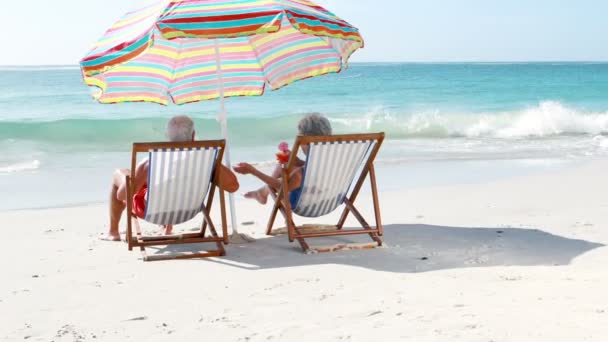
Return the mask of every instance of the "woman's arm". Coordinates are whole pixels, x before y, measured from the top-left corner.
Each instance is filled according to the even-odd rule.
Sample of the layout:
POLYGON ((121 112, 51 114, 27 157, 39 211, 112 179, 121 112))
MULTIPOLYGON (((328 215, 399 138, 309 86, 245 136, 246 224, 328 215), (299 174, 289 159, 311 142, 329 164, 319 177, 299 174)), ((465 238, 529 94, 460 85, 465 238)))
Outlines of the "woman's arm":
POLYGON ((239 163, 233 167, 236 172, 245 175, 250 174, 256 177, 273 189, 277 189, 281 186, 281 181, 277 178, 275 178, 260 171, 249 163, 239 163))
MULTIPOLYGON (((234 166, 234 170, 238 173, 246 175, 246 174, 250 174, 256 177, 273 189, 276 190, 280 188, 282 183, 281 178, 277 178, 263 173, 249 163, 241 163, 234 166)), ((300 187, 302 178, 301 173, 301 168, 297 167, 293 171, 289 176, 289 180, 288 184, 289 190, 296 189, 300 187)))

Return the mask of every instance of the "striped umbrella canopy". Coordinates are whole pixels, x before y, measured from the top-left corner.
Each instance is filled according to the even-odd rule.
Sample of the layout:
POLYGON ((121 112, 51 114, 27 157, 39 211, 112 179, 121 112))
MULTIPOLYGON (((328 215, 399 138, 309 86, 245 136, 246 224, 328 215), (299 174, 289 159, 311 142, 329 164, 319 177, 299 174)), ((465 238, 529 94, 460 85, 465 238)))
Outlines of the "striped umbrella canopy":
POLYGON ((180 104, 223 97, 262 95, 266 87, 276 90, 295 81, 342 70, 352 53, 363 45, 363 40, 357 29, 335 15, 310 1, 300 0, 175 0, 157 2, 141 9, 128 13, 114 24, 81 61, 85 83, 94 87, 94 96, 100 103, 110 103, 140 101, 153 102, 166 105, 171 101, 180 104))
MULTIPOLYGON (((85 83, 92 87, 95 99, 101 103, 150 102, 166 105, 170 103, 181 104, 220 98, 220 121, 224 138, 228 139, 226 116, 224 105, 224 97, 262 95, 267 87, 275 90, 299 80, 340 71, 347 66, 349 57, 364 44, 358 29, 332 13, 308 0, 162 0, 126 14, 111 27, 80 62, 85 83)), ((237 235, 234 197, 230 193, 230 201, 233 231, 237 235)), ((230 151, 226 148, 226 165, 230 167, 230 151)))

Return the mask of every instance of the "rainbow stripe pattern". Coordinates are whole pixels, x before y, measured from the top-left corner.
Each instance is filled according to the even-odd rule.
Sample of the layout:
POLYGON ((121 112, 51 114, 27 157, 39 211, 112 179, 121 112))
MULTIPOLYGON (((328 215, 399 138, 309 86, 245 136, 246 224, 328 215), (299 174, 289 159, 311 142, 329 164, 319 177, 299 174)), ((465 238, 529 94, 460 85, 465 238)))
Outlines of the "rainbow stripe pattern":
POLYGON ((93 88, 93 95, 101 103, 135 102, 144 101, 166 105, 170 102, 180 104, 219 98, 222 90, 224 97, 262 95, 266 86, 275 90, 299 80, 342 70, 352 53, 363 46, 364 42, 357 29, 325 9, 307 0, 164 0, 128 13, 113 25, 80 62, 85 83, 93 88))

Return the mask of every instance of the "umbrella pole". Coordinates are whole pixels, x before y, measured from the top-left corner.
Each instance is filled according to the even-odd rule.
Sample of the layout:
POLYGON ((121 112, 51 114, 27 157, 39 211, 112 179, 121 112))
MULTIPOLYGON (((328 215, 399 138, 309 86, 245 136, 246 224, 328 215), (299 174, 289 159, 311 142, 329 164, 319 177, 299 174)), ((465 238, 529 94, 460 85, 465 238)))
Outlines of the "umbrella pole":
MULTIPOLYGON (((214 43, 216 60, 216 65, 218 77, 218 83, 220 103, 220 111, 217 119, 220 123, 221 127, 222 136, 226 141, 224 157, 226 161, 225 163, 227 168, 232 169, 231 165, 229 141, 228 137, 227 118, 225 107, 223 76, 221 68, 220 55, 218 39, 214 39, 214 43)), ((243 234, 238 234, 234 193, 229 193, 229 200, 231 219, 231 224, 233 232, 230 238, 231 243, 251 242, 253 239, 243 234)))
MULTIPOLYGON (((219 119, 221 127, 222 136, 226 141, 224 156, 225 156, 225 164, 228 169, 232 169, 231 163, 229 141, 228 136, 227 121, 225 107, 225 100, 224 100, 222 87, 220 87, 220 110, 219 119)), ((234 193, 229 193, 229 200, 231 219, 231 223, 233 234, 238 234, 237 221, 236 217, 234 193)))

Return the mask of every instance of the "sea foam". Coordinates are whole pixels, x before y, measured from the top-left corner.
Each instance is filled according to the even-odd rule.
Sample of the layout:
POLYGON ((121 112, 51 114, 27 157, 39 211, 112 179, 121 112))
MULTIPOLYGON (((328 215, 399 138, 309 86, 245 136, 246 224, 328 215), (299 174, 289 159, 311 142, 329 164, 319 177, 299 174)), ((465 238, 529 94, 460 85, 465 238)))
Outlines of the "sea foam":
MULTIPOLYGON (((579 136, 591 137, 608 135, 608 112, 589 111, 571 107, 555 101, 544 101, 537 105, 512 111, 494 112, 459 112, 455 111, 407 112, 394 111, 382 106, 377 106, 365 111, 349 113, 325 113, 332 123, 334 133, 371 132, 384 131, 389 140, 467 138, 475 139, 486 138, 497 140, 552 138, 579 136)), ((22 141, 57 144, 77 149, 81 147, 116 150, 116 146, 128 149, 133 141, 152 141, 162 139, 167 118, 163 117, 111 119, 89 118, 70 118, 51 121, 40 121, 28 120, 14 121, 0 120, 0 141, 22 141)), ((298 122, 303 114, 289 114, 280 117, 260 116, 229 116, 229 127, 233 146, 238 147, 266 145, 274 145, 283 140, 291 141, 297 132, 298 122)), ((214 118, 194 118, 199 137, 217 138, 219 134, 218 124, 214 118)))
POLYGON ((34 160, 32 161, 24 162, 12 164, 10 164, 6 166, 0 166, 0 174, 7 174, 20 172, 27 171, 32 171, 38 169, 40 166, 40 161, 38 160, 34 160))
POLYGON ((336 130, 386 131, 390 138, 445 138, 454 137, 511 139, 516 138, 539 138, 566 135, 599 135, 608 134, 608 112, 594 112, 571 108, 559 102, 553 101, 545 101, 536 106, 509 112, 487 113, 428 112, 405 115, 394 114, 382 107, 378 107, 359 117, 345 117, 331 118, 336 130))

